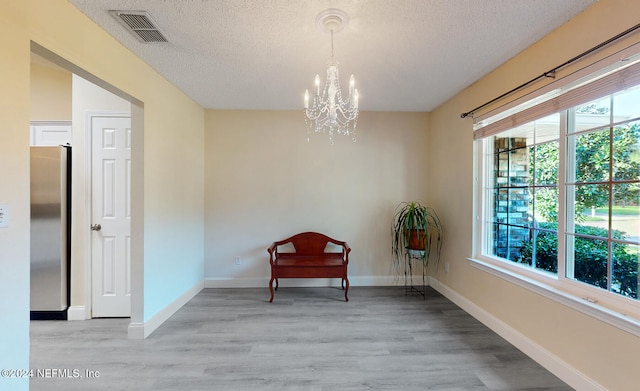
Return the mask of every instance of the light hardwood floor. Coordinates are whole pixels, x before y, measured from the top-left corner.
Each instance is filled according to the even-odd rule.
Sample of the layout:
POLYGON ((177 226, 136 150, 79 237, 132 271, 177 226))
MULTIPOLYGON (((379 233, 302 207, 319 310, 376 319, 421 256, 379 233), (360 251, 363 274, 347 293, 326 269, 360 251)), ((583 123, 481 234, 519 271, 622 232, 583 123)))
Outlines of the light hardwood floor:
POLYGON ((426 300, 418 295, 405 296, 404 287, 350 287, 348 303, 339 288, 280 288, 270 304, 268 289, 205 289, 145 340, 127 340, 126 332, 129 319, 97 319, 86 321, 31 321, 31 368, 67 370, 71 376, 78 374, 81 378, 40 377, 31 379, 31 390, 319 390, 395 390, 526 390, 565 391, 571 388, 435 291, 428 289, 426 300))

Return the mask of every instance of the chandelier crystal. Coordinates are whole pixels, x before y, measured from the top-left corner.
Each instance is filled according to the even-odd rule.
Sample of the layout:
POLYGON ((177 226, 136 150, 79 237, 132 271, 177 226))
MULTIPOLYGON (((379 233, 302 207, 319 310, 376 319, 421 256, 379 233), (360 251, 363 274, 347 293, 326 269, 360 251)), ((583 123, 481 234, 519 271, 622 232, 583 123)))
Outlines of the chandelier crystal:
POLYGON ((341 90, 339 76, 339 65, 334 58, 333 35, 345 27, 349 17, 343 11, 335 9, 328 9, 317 16, 318 27, 331 33, 331 60, 327 69, 324 89, 320 90, 320 75, 315 76, 314 94, 310 97, 309 90, 305 90, 304 98, 305 118, 308 129, 307 139, 309 143, 311 131, 318 133, 328 133, 330 143, 333 144, 335 134, 350 136, 355 143, 356 139, 356 129, 359 112, 358 107, 359 94, 355 86, 355 79, 353 75, 350 76, 348 98, 344 98, 341 90))

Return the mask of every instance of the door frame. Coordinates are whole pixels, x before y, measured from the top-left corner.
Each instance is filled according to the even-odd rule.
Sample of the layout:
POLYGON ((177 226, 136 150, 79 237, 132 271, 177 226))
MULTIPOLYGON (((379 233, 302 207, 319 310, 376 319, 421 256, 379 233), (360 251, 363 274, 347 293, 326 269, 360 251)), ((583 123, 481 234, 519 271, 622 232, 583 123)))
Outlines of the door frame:
MULTIPOLYGON (((131 194, 132 210, 131 279, 131 298, 132 302, 131 313, 131 321, 128 327, 128 339, 143 339, 147 336, 144 325, 144 174, 144 143, 145 123, 144 119, 145 105, 143 101, 83 68, 57 54, 53 51, 31 40, 30 45, 30 52, 106 90, 130 103, 129 113, 132 123, 132 179, 131 194)), ((83 249, 77 252, 86 259, 76 262, 86 266, 81 278, 85 281, 79 281, 74 289, 73 276, 72 283, 71 297, 73 302, 75 292, 83 290, 82 304, 68 308, 69 320, 77 320, 90 319, 90 288, 86 270, 87 256, 87 236, 83 229, 75 239, 83 249)), ((79 223, 72 218, 73 223, 89 226, 85 199, 74 205, 86 214, 79 223), (85 202, 85 206, 83 210, 81 202, 85 202)), ((77 186, 84 186, 81 182, 86 180, 86 167, 84 173, 71 174, 77 186)), ((86 135, 86 118, 88 113, 84 113, 85 125, 78 124, 78 129, 83 129, 86 135)), ((72 112, 72 125, 75 129, 73 121, 74 117, 72 112)), ((76 151, 80 149, 80 145, 76 145, 76 151)), ((72 247, 75 240, 72 236, 72 247)), ((87 163, 85 158, 83 164, 87 163)))
MULTIPOLYGON (((92 122, 95 117, 106 117, 117 118, 126 117, 131 119, 132 112, 90 111, 85 113, 85 167, 90 167, 86 171, 85 179, 84 183, 86 196, 84 201, 85 217, 84 225, 88 231, 92 223, 92 206, 93 198, 92 185, 93 175, 92 154, 92 122)), ((87 319, 93 319, 93 299, 92 290, 93 286, 92 255, 93 250, 92 243, 92 236, 90 232, 85 237, 85 263, 84 261, 85 272, 84 277, 85 281, 84 286, 85 308, 87 319)))

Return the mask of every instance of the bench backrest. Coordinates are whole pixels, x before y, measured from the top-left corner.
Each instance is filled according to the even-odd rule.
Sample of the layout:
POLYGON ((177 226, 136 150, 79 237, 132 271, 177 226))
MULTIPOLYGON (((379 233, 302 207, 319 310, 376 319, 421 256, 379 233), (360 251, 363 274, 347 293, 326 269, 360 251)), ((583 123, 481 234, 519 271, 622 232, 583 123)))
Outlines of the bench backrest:
POLYGON ((323 234, 315 232, 304 232, 275 243, 279 246, 289 243, 293 245, 296 254, 302 256, 315 256, 325 254, 325 249, 328 243, 332 243, 338 245, 342 245, 344 242, 333 239, 323 234))

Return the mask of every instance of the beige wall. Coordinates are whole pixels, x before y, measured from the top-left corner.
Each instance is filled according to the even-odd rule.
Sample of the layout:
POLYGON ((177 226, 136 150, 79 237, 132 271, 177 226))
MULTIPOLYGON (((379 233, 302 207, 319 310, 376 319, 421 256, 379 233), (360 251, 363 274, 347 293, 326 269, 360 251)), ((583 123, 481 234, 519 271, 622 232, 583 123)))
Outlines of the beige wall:
MULTIPOLYGON (((2 183, 0 187, 0 204, 8 205, 10 209, 8 227, 0 229, 0 264, 4 270, 0 275, 0 338, 3 354, 0 354, 0 368, 29 368, 29 279, 30 275, 29 252, 29 198, 29 173, 30 67, 29 43, 15 37, 24 37, 26 33, 21 18, 6 18, 4 10, 0 14, 0 117, 2 121, 0 132, 0 145, 4 147, 0 157, 0 176, 2 183)), ((0 389, 28 390, 28 379, 14 379, 0 378, 0 389)))
MULTIPOLYGON (((0 357, 0 368, 29 368, 29 123, 31 115, 30 86, 31 41, 35 42, 92 75, 139 101, 144 108, 143 128, 134 129, 133 176, 133 233, 135 285, 136 293, 132 321, 143 325, 188 290, 202 282, 204 265, 204 206, 203 202, 204 184, 204 110, 107 34, 65 0, 2 1, 0 9, 0 115, 2 122, 0 145, 5 146, 0 156, 1 177, 0 204, 10 205, 11 220, 8 228, 0 228, 0 263, 4 269, 0 276, 0 343, 3 353, 0 357)), ((0 379, 0 389, 28 389, 28 379, 6 379, 0 379)))
POLYGON ((31 113, 30 120, 49 121, 70 121, 72 117, 72 83, 71 79, 72 75, 69 71, 47 64, 45 60, 41 60, 36 56, 32 56, 36 60, 31 62, 30 78, 31 95, 31 113))
MULTIPOLYGON (((472 255, 473 209, 473 150, 472 119, 459 119, 461 114, 556 66, 599 43, 636 24, 640 18, 640 3, 634 0, 602 0, 539 42, 523 52, 431 113, 429 149, 429 168, 438 165, 447 169, 435 170, 429 169, 429 202, 441 212, 449 240, 445 241, 443 258, 450 263, 450 273, 441 271, 437 278, 448 287, 536 344, 608 390, 631 390, 637 388, 639 364, 640 338, 620 330, 472 267, 466 259, 472 255)), ((609 48, 591 57, 591 61, 616 49, 609 48)), ((626 44, 639 39, 637 32, 626 44)), ((567 68, 559 76, 571 71, 567 68)))
MULTIPOLYGON (((206 158, 206 230, 206 262, 205 277, 215 286, 222 286, 231 278, 233 286, 266 286, 269 276, 267 247, 270 243, 304 231, 319 231, 340 240, 346 240, 352 248, 349 276, 352 284, 370 285, 390 283, 390 226, 393 209, 401 200, 424 199, 427 191, 425 175, 428 123, 429 116, 425 113, 394 113, 362 112, 358 124, 358 137, 355 143, 349 138, 338 137, 332 147, 326 135, 313 135, 310 143, 306 143, 306 125, 301 111, 223 111, 207 110, 206 115, 205 154, 206 158), (242 265, 235 265, 235 256, 242 256, 242 265)), ((285 285, 293 281, 281 281, 285 285)))

